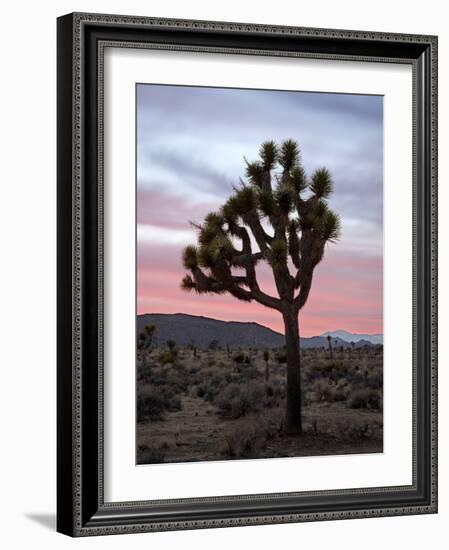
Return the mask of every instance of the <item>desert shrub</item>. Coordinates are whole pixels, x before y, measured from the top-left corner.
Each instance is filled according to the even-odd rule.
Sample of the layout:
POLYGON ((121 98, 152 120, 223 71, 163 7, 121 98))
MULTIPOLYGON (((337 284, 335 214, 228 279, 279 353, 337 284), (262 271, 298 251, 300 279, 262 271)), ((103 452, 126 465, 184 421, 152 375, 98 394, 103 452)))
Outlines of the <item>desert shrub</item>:
POLYGON ((284 385, 275 380, 270 381, 272 382, 265 384, 265 390, 266 400, 265 405, 269 407, 269 408, 274 407, 279 404, 280 400, 285 396, 285 389, 284 385))
POLYGON ((233 374, 228 372, 224 374, 224 380, 226 383, 230 383, 234 381, 233 374))
POLYGON ((166 403, 162 395, 152 388, 137 395, 137 418, 138 422, 148 419, 155 420, 161 420, 163 417, 163 413, 166 409, 166 403))
POLYGON ((166 454, 166 450, 162 448, 149 447, 145 445, 143 446, 139 446, 138 453, 138 462, 142 464, 152 464, 163 463, 165 459, 166 454))
POLYGON ((139 363, 137 367, 137 381, 140 382, 144 382, 150 379, 152 375, 154 368, 154 364, 147 362, 143 363, 139 363))
POLYGON ((169 386, 178 393, 184 392, 188 389, 188 385, 192 383, 192 377, 187 369, 183 365, 175 364, 168 369, 164 369, 165 380, 165 384, 169 386))
POLYGON ((312 365, 310 366, 306 366, 302 373, 305 380, 310 384, 321 377, 321 373, 319 369, 318 369, 316 365, 312 365))
POLYGON ((222 451, 222 455, 231 458, 248 458, 257 457, 259 453, 265 445, 265 439, 263 435, 256 430, 254 426, 247 425, 245 426, 241 426, 225 437, 225 445, 222 451))
POLYGON ((197 373, 201 370, 201 368, 200 366, 195 364, 195 365, 189 367, 188 371, 190 375, 193 375, 197 373))
POLYGON ((330 362, 326 364, 325 369, 329 372, 333 371, 334 370, 339 373, 343 374, 347 372, 348 368, 346 364, 344 362, 340 361, 330 361, 330 362))
POLYGON ((192 375, 187 368, 180 364, 175 363, 169 367, 157 367, 152 369, 150 375, 145 381, 152 386, 160 388, 165 387, 167 389, 159 391, 168 391, 168 387, 173 393, 181 393, 186 391, 196 375, 192 375))
POLYGON ((335 382, 343 378, 347 375, 349 369, 347 365, 340 361, 333 361, 326 363, 315 363, 308 368, 305 373, 305 377, 307 381, 312 382, 318 379, 325 378, 331 380, 335 382))
POLYGON ((147 420, 162 420, 164 417, 164 412, 180 410, 181 408, 181 401, 179 397, 173 389, 166 386, 155 387, 151 386, 147 386, 137 394, 137 421, 140 422, 147 420))
POLYGON ((226 375, 220 374, 215 374, 210 376, 203 382, 198 385, 196 393, 198 397, 204 398, 207 402, 213 402, 224 386, 227 384, 226 379, 226 375))
POLYGON ((166 439, 162 440, 159 446, 159 448, 160 450, 165 449, 169 449, 173 447, 173 443, 166 439))
POLYGON ((280 350, 275 354, 275 358, 278 363, 283 364, 287 363, 287 355, 285 350, 280 350))
POLYGON ((333 397, 334 399, 334 401, 338 402, 345 401, 347 398, 347 392, 343 389, 339 388, 341 389, 336 389, 333 397))
POLYGON ((355 367, 355 368, 348 372, 346 377, 349 382, 355 387, 364 387, 366 384, 367 377, 365 373, 357 367, 355 367))
POLYGON ((233 355, 233 361, 239 364, 245 363, 248 364, 250 363, 250 357, 242 352, 240 351, 233 355))
POLYGON ((283 429, 285 418, 284 411, 279 409, 274 409, 267 411, 262 411, 257 420, 257 424, 247 421, 236 428, 229 435, 225 436, 225 443, 221 454, 231 458, 259 458, 262 450, 266 447, 267 441, 273 440, 283 429))
POLYGON ((161 387, 157 390, 161 393, 160 394, 164 401, 166 410, 170 412, 175 411, 181 410, 181 400, 179 396, 179 392, 173 387, 166 385, 161 387))
POLYGON ((224 377, 221 375, 213 375, 208 382, 208 388, 206 394, 206 400, 213 401, 218 394, 226 383, 224 377))
POLYGON ((348 404, 350 408, 357 409, 365 408, 374 409, 380 409, 382 406, 382 401, 380 392, 367 388, 359 389, 354 391, 348 400, 348 404))
POLYGON ((158 359, 161 365, 166 365, 170 363, 174 363, 176 359, 177 355, 173 350, 163 352, 160 354, 158 359))
POLYGON ((350 439, 356 440, 365 439, 369 438, 370 434, 370 428, 368 423, 363 424, 350 426, 349 430, 347 432, 347 437, 350 439))
POLYGON ((383 382, 383 374, 381 369, 377 369, 373 371, 368 373, 365 379, 365 383, 366 387, 373 389, 378 389, 382 388, 383 382))
POLYGON ((312 401, 323 402, 334 402, 337 391, 337 387, 335 383, 334 383, 328 379, 316 379, 310 388, 310 392, 314 395, 310 396, 312 401))
POLYGON ((268 410, 264 410, 258 418, 257 427, 260 432, 262 432, 266 440, 271 440, 279 433, 283 431, 285 420, 285 413, 283 408, 275 408, 268 410))
POLYGON ((175 341, 170 339, 166 343, 169 350, 173 352, 174 351, 176 346, 176 342, 175 341))
POLYGON ((214 351, 219 349, 219 344, 218 340, 214 339, 209 343, 208 348, 209 350, 213 350, 214 351))
POLYGON ((239 368, 240 379, 243 381, 244 380, 254 380, 262 377, 261 373, 255 365, 247 364, 245 364, 239 368))
POLYGON ((379 426, 374 423, 362 422, 347 419, 342 421, 337 421, 335 428, 335 435, 341 439, 356 440, 369 439, 377 435, 379 426))
POLYGON ((217 396, 215 401, 220 413, 224 416, 235 419, 243 416, 249 412, 258 410, 262 406, 265 390, 262 384, 253 382, 245 384, 231 384, 224 388, 217 396))
POLYGON ((165 385, 167 382, 167 374, 166 369, 162 369, 159 367, 160 368, 155 368, 151 373, 151 375, 148 381, 151 385, 156 386, 165 385))

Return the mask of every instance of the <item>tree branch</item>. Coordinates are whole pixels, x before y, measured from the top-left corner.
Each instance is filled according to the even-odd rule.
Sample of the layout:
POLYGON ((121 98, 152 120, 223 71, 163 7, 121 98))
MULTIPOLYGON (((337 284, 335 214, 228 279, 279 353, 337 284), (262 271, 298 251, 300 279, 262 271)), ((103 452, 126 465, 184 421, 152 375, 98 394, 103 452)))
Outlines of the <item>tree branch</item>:
POLYGON ((258 287, 251 289, 251 294, 255 300, 261 304, 276 310, 281 311, 282 307, 281 304, 281 300, 268 295, 262 291, 258 287))
POLYGON ((312 283, 312 273, 308 274, 310 275, 303 277, 298 295, 294 300, 294 303, 298 311, 304 306, 308 298, 310 291, 312 283))
POLYGON ((212 212, 205 217, 204 225, 193 224, 200 232, 197 247, 186 247, 183 256, 183 265, 194 276, 186 275, 181 284, 185 290, 194 289, 198 292, 221 294, 227 292, 241 300, 249 301, 254 300, 263 305, 281 311, 286 308, 300 310, 307 301, 311 288, 314 269, 323 257, 326 242, 333 242, 339 238, 341 222, 338 216, 328 209, 326 199, 332 191, 332 181, 326 169, 316 171, 311 180, 307 179, 301 164, 299 146, 292 140, 285 140, 280 148, 272 141, 262 144, 259 154, 261 160, 253 163, 246 162, 248 183, 241 182, 241 188, 234 188, 235 194, 228 199, 219 212, 212 212), (266 260, 271 267, 278 296, 270 296, 260 289, 256 274, 256 266, 260 260, 266 260), (300 195, 308 187, 312 193, 308 199, 302 199, 300 195), (293 277, 289 269, 289 257, 297 271, 293 277), (241 250, 233 244, 233 238, 241 240, 241 250), (253 252, 251 243, 255 240, 260 251, 253 252), (283 169, 279 175, 272 171, 278 165, 283 169), (267 233, 263 225, 264 221, 271 225, 267 233), (291 212, 296 209, 297 217, 291 212))
MULTIPOLYGON (((263 252, 252 253, 251 241, 248 232, 245 227, 240 226, 236 224, 233 228, 233 233, 242 240, 242 254, 238 254, 232 257, 231 261, 233 265, 238 265, 245 268, 246 273, 246 277, 240 277, 232 276, 233 282, 237 284, 246 284, 250 289, 249 296, 256 301, 268 307, 280 310, 281 304, 280 300, 261 291, 257 282, 255 266, 258 261, 264 258, 263 252)), ((259 222, 260 228, 263 231, 261 224, 257 218, 250 217, 251 225, 248 224, 252 231, 252 225, 257 230, 257 222, 259 222)), ((265 241, 267 235, 263 235, 259 232, 259 237, 265 241)), ((248 292, 243 289, 239 288, 238 292, 248 292)), ((265 242, 266 251, 269 249, 265 242)))
POLYGON ((263 253, 259 252, 257 253, 245 254, 241 253, 237 253, 237 255, 233 256, 231 260, 232 264, 243 267, 248 263, 251 263, 255 265, 260 260, 264 258, 263 253))
POLYGON ((215 293, 219 294, 224 292, 225 290, 222 284, 212 277, 205 274, 201 268, 197 266, 191 270, 193 276, 194 288, 200 293, 215 293))
POLYGON ((292 261, 296 268, 299 270, 301 266, 300 257, 300 244, 297 232, 296 224, 292 221, 289 228, 289 239, 288 244, 289 254, 292 261))
POLYGON ((245 224, 250 228, 259 247, 262 252, 267 252, 268 246, 273 242, 273 237, 272 237, 266 233, 261 224, 257 212, 254 210, 243 215, 242 218, 245 224))

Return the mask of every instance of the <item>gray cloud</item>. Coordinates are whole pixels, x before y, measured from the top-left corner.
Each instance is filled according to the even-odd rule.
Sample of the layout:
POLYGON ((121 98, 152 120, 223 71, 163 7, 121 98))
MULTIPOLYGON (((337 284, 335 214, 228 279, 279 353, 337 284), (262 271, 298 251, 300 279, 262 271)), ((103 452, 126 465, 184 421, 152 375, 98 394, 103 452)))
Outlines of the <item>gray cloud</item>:
POLYGON ((232 187, 232 182, 230 177, 216 169, 207 163, 207 159, 203 161, 198 160, 178 151, 171 151, 162 147, 158 149, 150 149, 144 153, 142 161, 157 167, 161 167, 175 176, 185 184, 192 185, 204 191, 214 193, 218 192, 223 193, 232 187))
POLYGON ((305 169, 310 176, 320 166, 327 166, 333 175, 335 191, 330 204, 347 220, 365 220, 375 224, 379 229, 379 252, 382 248, 383 181, 383 100, 381 96, 208 88, 179 86, 139 85, 137 94, 138 108, 138 183, 146 189, 165 184, 171 193, 190 194, 199 201, 200 194, 223 198, 228 195, 232 187, 244 173, 243 155, 249 159, 255 158, 261 142, 268 139, 282 140, 292 137, 301 144, 305 169))

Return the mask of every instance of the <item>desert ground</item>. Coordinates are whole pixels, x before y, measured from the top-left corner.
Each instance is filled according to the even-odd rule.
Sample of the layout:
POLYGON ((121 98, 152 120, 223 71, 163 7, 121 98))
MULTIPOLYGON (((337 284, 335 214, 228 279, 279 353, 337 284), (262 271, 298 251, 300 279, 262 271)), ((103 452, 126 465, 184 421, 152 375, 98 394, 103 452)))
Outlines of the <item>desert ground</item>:
POLYGON ((234 349, 220 349, 213 341, 208 349, 198 349, 193 346, 179 347, 172 341, 166 345, 137 353, 137 464, 256 458, 303 456, 383 452, 382 376, 383 346, 369 346, 357 349, 341 346, 333 351, 324 348, 302 350, 303 422, 303 434, 294 436, 288 435, 283 430, 285 406, 286 359, 284 350, 234 349))

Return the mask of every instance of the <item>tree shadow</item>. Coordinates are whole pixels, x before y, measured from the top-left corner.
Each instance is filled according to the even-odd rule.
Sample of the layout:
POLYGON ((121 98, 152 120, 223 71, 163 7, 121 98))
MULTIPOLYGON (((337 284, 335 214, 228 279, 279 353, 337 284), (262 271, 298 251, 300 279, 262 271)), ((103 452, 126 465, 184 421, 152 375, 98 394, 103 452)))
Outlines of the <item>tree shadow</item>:
POLYGON ((41 525, 50 530, 55 531, 56 529, 56 514, 52 513, 29 513, 24 515, 29 519, 41 525))

